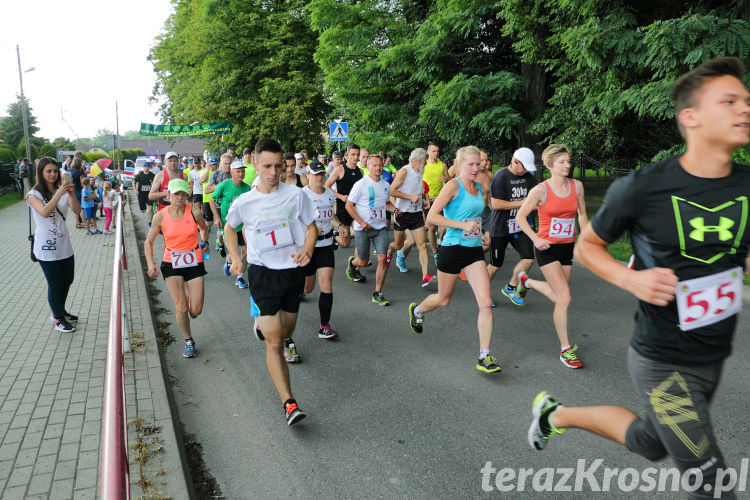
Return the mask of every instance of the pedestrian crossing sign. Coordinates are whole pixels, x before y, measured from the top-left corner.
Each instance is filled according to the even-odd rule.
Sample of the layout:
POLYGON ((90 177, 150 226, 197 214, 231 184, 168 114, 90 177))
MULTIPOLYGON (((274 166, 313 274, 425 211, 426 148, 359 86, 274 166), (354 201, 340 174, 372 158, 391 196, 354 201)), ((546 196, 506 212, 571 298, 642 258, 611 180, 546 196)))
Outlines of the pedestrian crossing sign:
POLYGON ((348 122, 334 122, 329 124, 329 139, 331 142, 342 141, 348 141, 348 122))

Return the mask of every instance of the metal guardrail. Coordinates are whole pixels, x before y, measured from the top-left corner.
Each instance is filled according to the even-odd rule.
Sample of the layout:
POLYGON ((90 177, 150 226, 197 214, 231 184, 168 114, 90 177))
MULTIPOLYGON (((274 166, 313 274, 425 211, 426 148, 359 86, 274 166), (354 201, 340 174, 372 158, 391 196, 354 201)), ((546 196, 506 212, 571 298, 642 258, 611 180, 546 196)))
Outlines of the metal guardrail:
POLYGON ((130 352, 130 345, 122 289, 122 270, 128 270, 124 243, 123 208, 126 198, 125 192, 119 192, 115 216, 115 247, 113 267, 107 350, 102 417, 102 438, 100 468, 100 498, 106 500, 130 500, 130 484, 124 373, 123 352, 130 352))

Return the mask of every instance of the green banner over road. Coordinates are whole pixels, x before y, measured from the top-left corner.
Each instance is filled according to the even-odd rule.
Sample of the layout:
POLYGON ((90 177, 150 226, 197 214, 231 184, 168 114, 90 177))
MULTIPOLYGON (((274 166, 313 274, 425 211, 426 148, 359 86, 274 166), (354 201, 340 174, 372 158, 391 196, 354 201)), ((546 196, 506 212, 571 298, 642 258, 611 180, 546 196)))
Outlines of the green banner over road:
POLYGON ((145 123, 141 123, 140 132, 140 136, 161 137, 178 137, 204 135, 209 135, 228 134, 232 132, 232 126, 231 122, 225 121, 208 124, 178 125, 157 125, 145 123))

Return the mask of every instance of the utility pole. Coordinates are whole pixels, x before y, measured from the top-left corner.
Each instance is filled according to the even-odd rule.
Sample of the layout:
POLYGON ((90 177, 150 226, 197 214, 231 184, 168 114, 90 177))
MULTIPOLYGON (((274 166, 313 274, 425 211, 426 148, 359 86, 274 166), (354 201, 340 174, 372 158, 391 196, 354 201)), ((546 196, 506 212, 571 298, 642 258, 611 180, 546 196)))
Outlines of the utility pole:
POLYGON ((118 147, 118 143, 117 140, 119 136, 119 117, 118 104, 116 100, 115 104, 116 106, 116 132, 114 144, 115 158, 116 164, 118 169, 124 168, 120 164, 120 151, 118 147))
POLYGON ((27 110, 26 100, 24 96, 21 64, 20 57, 20 49, 18 43, 16 47, 17 51, 18 68, 19 74, 20 89, 22 104, 22 109, 21 107, 24 132, 26 154, 26 158, 31 162, 34 160, 31 158, 30 149, 30 145, 28 133, 27 110))

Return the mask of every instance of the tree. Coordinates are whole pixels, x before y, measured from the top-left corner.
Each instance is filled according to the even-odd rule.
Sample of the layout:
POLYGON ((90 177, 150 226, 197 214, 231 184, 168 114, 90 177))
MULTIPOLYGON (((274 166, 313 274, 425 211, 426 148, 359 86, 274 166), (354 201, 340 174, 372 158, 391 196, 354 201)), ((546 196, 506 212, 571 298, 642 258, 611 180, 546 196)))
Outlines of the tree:
MULTIPOLYGON (((8 116, 0 118, 0 139, 3 139, 8 146, 16 149, 19 143, 24 143, 23 147, 24 151, 22 156, 26 157, 25 148, 24 137, 23 116, 22 111, 23 107, 21 98, 19 96, 17 101, 10 104, 7 109, 8 116)), ((33 114, 32 110, 28 103, 28 99, 25 100, 27 114, 28 132, 30 138, 40 130, 36 125, 37 119, 33 114)))
MULTIPOLYGON (((321 134, 330 106, 322 90, 318 67, 312 58, 317 36, 310 30, 309 15, 303 0, 287 0, 283 2, 270 2, 262 0, 185 0, 176 4, 175 12, 167 21, 164 34, 159 36, 150 56, 157 74, 157 83, 153 96, 167 98, 162 111, 163 120, 168 123, 210 122, 228 120, 233 123, 233 133, 226 138, 229 142, 251 146, 261 137, 275 137, 289 150, 305 147, 312 149, 319 148, 322 143, 321 134)), ((211 137, 208 143, 218 149, 221 138, 211 137)))

